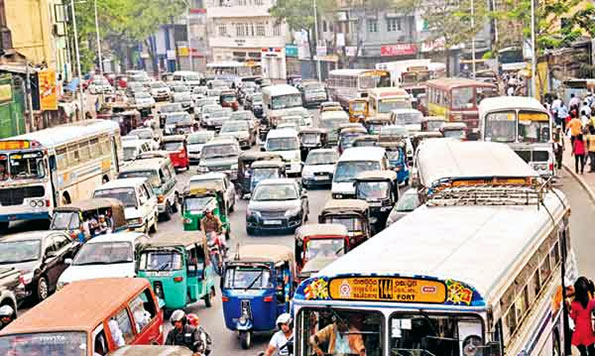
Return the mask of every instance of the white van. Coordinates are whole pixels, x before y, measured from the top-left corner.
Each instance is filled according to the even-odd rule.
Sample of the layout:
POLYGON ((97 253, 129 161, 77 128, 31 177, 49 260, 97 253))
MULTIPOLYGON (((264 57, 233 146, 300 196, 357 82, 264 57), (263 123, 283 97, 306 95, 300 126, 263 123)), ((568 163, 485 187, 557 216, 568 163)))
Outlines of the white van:
POLYGON ((124 214, 130 229, 147 233, 150 230, 157 232, 158 208, 157 199, 150 184, 146 178, 125 178, 111 181, 104 184, 95 189, 92 196, 94 198, 114 198, 120 200, 125 208, 124 214))
POLYGON ((268 86, 262 89, 263 98, 263 102, 265 106, 265 112, 268 119, 272 126, 276 126, 278 120, 282 117, 288 115, 289 109, 296 108, 302 108, 302 99, 301 92, 296 88, 287 84, 280 84, 268 86))
POLYGON ((192 88, 196 87, 201 85, 201 76, 199 73, 191 71, 175 71, 173 74, 173 81, 180 81, 182 82, 189 87, 192 88))
POLYGON ((388 160, 384 148, 376 147, 353 147, 345 150, 338 160, 333 176, 331 191, 333 199, 355 199, 355 189, 354 185, 355 177, 360 173, 365 171, 380 170, 388 170, 388 160))
POLYGON ((301 174, 302 166, 300 150, 300 145, 297 132, 293 129, 275 129, 268 132, 265 144, 265 150, 269 152, 274 152, 280 154, 286 163, 286 170, 287 174, 294 174, 299 175, 301 174))

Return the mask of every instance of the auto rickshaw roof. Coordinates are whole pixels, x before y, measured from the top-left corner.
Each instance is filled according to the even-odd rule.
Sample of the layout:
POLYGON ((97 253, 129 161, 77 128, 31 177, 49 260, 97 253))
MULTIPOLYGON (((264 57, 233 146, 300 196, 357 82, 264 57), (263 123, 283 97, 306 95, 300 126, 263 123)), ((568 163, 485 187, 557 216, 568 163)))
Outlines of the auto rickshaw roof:
POLYGON ((328 130, 323 128, 317 128, 307 127, 309 128, 304 128, 299 131, 299 133, 300 135, 305 134, 327 134, 328 132, 328 130))
POLYGON ((238 157, 239 162, 250 162, 259 160, 276 159, 282 159, 282 156, 279 154, 270 152, 266 152, 252 151, 254 152, 247 151, 249 152, 244 152, 240 154, 239 159, 238 157))
POLYGON ((365 171, 360 173, 355 177, 356 181, 385 181, 387 180, 392 181, 396 181, 397 177, 396 171, 388 170, 375 170, 371 171, 365 171))
POLYGON ((360 123, 353 123, 347 122, 349 123, 344 123, 339 125, 338 130, 340 131, 347 128, 364 128, 365 131, 365 127, 360 123))
POLYGON ((206 195, 215 194, 219 192, 223 192, 224 190, 220 182, 212 181, 208 181, 195 181, 189 183, 189 187, 185 190, 184 195, 187 196, 202 196, 206 195))
POLYGON ((417 132, 411 133, 412 138, 441 138, 444 136, 438 131, 425 131, 423 132, 417 132))
POLYGON ((68 205, 57 207, 53 210, 57 212, 64 211, 62 212, 75 211, 85 211, 106 208, 111 208, 115 206, 124 207, 121 201, 117 199, 113 198, 93 198, 91 199, 87 199, 68 204, 68 205))
POLYGON ((361 127, 348 127, 340 129, 340 134, 349 133, 356 133, 367 134, 368 131, 365 128, 361 127))
POLYGON ((329 199, 325 205, 321 213, 322 214, 330 213, 334 212, 339 213, 344 212, 348 212, 352 211, 357 213, 364 214, 369 210, 369 205, 366 201, 354 199, 329 199))
POLYGON ((348 236, 348 231, 347 227, 341 224, 330 223, 328 224, 310 224, 304 225, 297 229, 296 232, 295 238, 302 240, 309 236, 320 236, 329 237, 333 236, 342 237, 348 236))
POLYGON ((251 168, 253 169, 258 168, 285 168, 285 164, 283 161, 279 160, 263 160, 259 161, 256 161, 251 164, 251 168))
POLYGON ((239 259, 236 258, 235 261, 269 262, 277 263, 278 262, 288 261, 292 262, 294 258, 293 250, 288 247, 279 245, 265 244, 250 244, 241 246, 236 254, 239 259))
POLYGON ((355 138, 354 139, 353 143, 357 142, 358 141, 378 141, 378 135, 363 135, 355 138))
POLYGON ((206 238, 203 232, 199 231, 177 231, 174 233, 170 233, 159 237, 159 239, 150 239, 148 243, 144 244, 145 248, 171 247, 178 246, 182 246, 186 247, 195 244, 202 244, 206 242, 206 238))
POLYGON ((390 151, 392 149, 399 148, 403 148, 405 147, 405 143, 404 138, 400 139, 396 139, 392 141, 379 141, 375 144, 379 147, 385 148, 385 149, 390 151))
POLYGON ((465 123, 457 122, 445 122, 441 128, 441 130, 457 130, 466 129, 467 127, 465 123))
POLYGON ((20 316, 1 331, 0 336, 8 335, 45 332, 86 331, 90 332, 103 322, 108 314, 118 310, 132 298, 151 285, 146 279, 138 278, 101 278, 73 282, 67 285, 42 303, 38 304, 27 313, 20 316))
POLYGON ((421 121, 423 122, 432 121, 446 121, 446 118, 443 116, 424 116, 421 121))
POLYGON ((186 141, 186 136, 184 135, 168 135, 170 136, 165 136, 162 138, 162 142, 173 142, 186 141))
POLYGON ((180 346, 152 345, 131 345, 127 346, 124 346, 114 351, 107 354, 107 356, 192 356, 193 352, 189 348, 180 346))

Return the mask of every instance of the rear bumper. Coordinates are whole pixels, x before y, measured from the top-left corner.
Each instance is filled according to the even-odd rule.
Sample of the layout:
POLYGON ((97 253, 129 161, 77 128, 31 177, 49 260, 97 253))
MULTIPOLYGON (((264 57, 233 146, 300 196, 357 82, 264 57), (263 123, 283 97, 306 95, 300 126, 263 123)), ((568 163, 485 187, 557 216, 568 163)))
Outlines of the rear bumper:
POLYGON ((6 222, 24 220, 42 220, 50 218, 49 212, 45 211, 46 212, 36 212, 22 213, 8 214, 4 214, 0 215, 0 222, 6 222))
POLYGON ((332 177, 331 177, 327 179, 318 180, 313 177, 311 178, 302 178, 302 184, 306 186, 327 186, 332 184, 332 177))

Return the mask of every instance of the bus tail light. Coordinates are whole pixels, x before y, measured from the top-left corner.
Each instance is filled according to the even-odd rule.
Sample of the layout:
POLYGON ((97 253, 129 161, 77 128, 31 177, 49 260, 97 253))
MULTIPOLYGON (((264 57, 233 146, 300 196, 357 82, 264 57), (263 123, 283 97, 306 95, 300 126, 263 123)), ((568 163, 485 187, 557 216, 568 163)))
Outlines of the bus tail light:
POLYGON ((229 298, 225 296, 222 296, 222 302, 228 302, 229 300, 229 298))
POLYGON ((45 202, 46 207, 50 207, 50 200, 48 199, 46 199, 45 202))
POLYGON ((273 297, 271 296, 265 296, 263 299, 264 302, 271 302, 273 301, 273 297))

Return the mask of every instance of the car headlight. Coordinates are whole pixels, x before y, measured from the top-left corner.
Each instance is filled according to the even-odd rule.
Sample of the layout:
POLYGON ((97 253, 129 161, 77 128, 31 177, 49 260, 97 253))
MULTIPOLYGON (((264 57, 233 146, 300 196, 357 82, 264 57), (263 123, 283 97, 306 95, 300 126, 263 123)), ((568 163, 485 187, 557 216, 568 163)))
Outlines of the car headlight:
POLYGON ((238 164, 232 164, 231 166, 231 170, 238 170, 238 164))
POLYGON ((261 215, 259 211, 252 210, 248 208, 246 212, 247 217, 251 217, 260 218, 261 215))
POLYGON ((301 207, 296 207, 298 208, 291 209, 286 211, 284 215, 286 216, 284 217, 289 217, 297 215, 301 212, 301 207))
POLYGON ((308 171, 304 170, 302 172, 302 177, 305 178, 313 178, 314 175, 313 172, 308 171))

